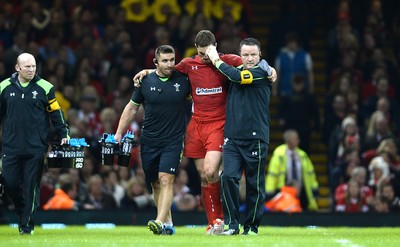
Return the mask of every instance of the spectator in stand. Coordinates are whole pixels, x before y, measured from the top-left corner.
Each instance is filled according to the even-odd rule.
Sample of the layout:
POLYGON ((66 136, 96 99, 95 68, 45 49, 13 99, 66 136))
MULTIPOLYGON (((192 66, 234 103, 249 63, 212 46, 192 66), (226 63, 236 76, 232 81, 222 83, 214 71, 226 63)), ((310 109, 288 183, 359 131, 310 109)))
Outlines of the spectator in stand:
POLYGON ((332 134, 341 124, 343 120, 347 115, 347 110, 346 99, 343 95, 339 94, 336 94, 333 99, 332 104, 332 111, 325 111, 324 116, 324 120, 322 128, 322 133, 321 137, 323 142, 327 145, 329 145, 329 142, 332 134))
POLYGON ((112 106, 112 104, 115 98, 119 98, 123 100, 124 106, 128 103, 133 92, 133 86, 131 82, 131 76, 124 75, 120 75, 117 80, 117 88, 111 92, 110 92, 106 98, 105 102, 107 106, 112 106))
POLYGON ((131 168, 127 167, 123 167, 121 166, 119 167, 117 172, 120 179, 120 183, 121 185, 124 189, 126 191, 128 187, 128 182, 132 175, 131 172, 131 168))
MULTIPOLYGON (((117 175, 116 171, 110 168, 102 171, 101 175, 103 179, 105 191, 106 191, 111 194, 114 198, 118 208, 120 207, 120 202, 124 196, 125 194, 124 188, 120 185, 118 176, 117 175)), ((109 132, 112 133, 114 132, 109 132)), ((104 165, 103 168, 105 167, 104 165)))
MULTIPOLYGON (((371 72, 371 76, 367 78, 366 82, 362 85, 361 92, 361 98, 362 102, 366 102, 368 98, 369 97, 376 94, 378 81, 381 78, 389 78, 387 72, 386 66, 382 64, 377 64, 376 66, 372 68, 371 72)), ((393 98, 395 94, 395 91, 392 85, 389 84, 384 87, 381 88, 381 94, 383 94, 387 95, 391 98, 393 98)))
POLYGON ((398 74, 396 65, 396 61, 392 60, 393 55, 391 55, 392 51, 387 51, 380 47, 375 47, 372 52, 371 57, 367 58, 367 59, 364 63, 364 64, 359 65, 362 67, 365 78, 371 78, 372 76, 373 71, 379 66, 383 66, 385 68, 388 77, 394 79, 392 80, 397 80, 398 78, 398 74))
POLYGON ((312 58, 311 58, 310 54, 301 47, 298 35, 292 32, 286 34, 285 45, 280 52, 276 58, 275 65, 278 75, 278 83, 273 89, 273 93, 280 96, 289 95, 293 93, 292 83, 295 75, 300 75, 304 77, 305 83, 305 88, 311 95, 314 91, 314 78, 312 58))
POLYGON ((376 103, 376 110, 383 112, 389 121, 390 128, 391 128, 396 135, 397 136, 399 136, 400 130, 400 116, 398 113, 398 105, 397 100, 393 101, 384 96, 378 99, 376 103))
POLYGON ((395 92, 390 85, 387 77, 380 77, 377 81, 375 87, 369 96, 364 100, 363 105, 363 116, 364 120, 367 120, 375 110, 378 110, 378 101, 382 98, 386 98, 387 102, 387 105, 381 103, 380 106, 385 114, 392 123, 399 123, 398 110, 398 101, 396 98, 395 92))
POLYGON ((134 176, 129 179, 127 187, 126 192, 120 203, 122 209, 137 210, 154 209, 155 208, 154 201, 153 197, 147 192, 145 183, 144 178, 138 176, 134 176))
POLYGON ((350 54, 343 54, 341 60, 341 65, 332 71, 334 72, 331 73, 330 84, 326 86, 328 86, 328 88, 332 87, 336 83, 342 79, 339 78, 344 75, 348 76, 348 80, 352 82, 350 86, 353 87, 361 88, 364 84, 364 79, 362 71, 356 68, 356 63, 354 55, 350 54))
POLYGON ((85 200, 83 202, 84 204, 88 204, 91 206, 90 209, 101 210, 110 210, 117 209, 117 204, 113 196, 109 193, 104 190, 103 185, 104 182, 100 175, 92 175, 89 180, 88 183, 88 193, 86 196, 85 200))
POLYGON ((338 158, 332 166, 333 167, 329 167, 330 173, 329 171, 330 177, 330 187, 332 191, 332 195, 333 194, 337 186, 343 183, 348 181, 350 179, 352 172, 356 167, 360 166, 361 161, 360 163, 359 153, 358 149, 357 149, 353 147, 347 147, 344 151, 342 156, 338 158))
POLYGON ((171 210, 185 211, 189 211, 193 210, 197 208, 197 199, 192 193, 190 189, 187 184, 188 182, 188 175, 185 169, 183 168, 179 168, 174 182, 174 196, 171 210))
POLYGON ((316 198, 319 194, 318 189, 318 182, 317 182, 313 164, 306 153, 298 147, 300 141, 297 132, 294 130, 286 130, 283 135, 285 143, 276 148, 273 153, 268 167, 266 183, 266 195, 267 201, 273 198, 280 191, 282 187, 295 180, 299 185, 301 207, 306 211, 314 211, 318 210, 318 206, 316 202, 316 198))
POLYGON ((373 189, 376 194, 379 188, 382 185, 390 182, 390 176, 389 165, 382 156, 378 156, 374 158, 373 158, 369 164, 368 166, 369 174, 369 178, 368 185, 373 189))
POLYGON ((373 34, 371 30, 367 29, 365 29, 363 33, 363 38, 360 51, 359 54, 357 63, 360 64, 364 64, 372 55, 374 48, 378 45, 376 39, 373 34))
POLYGON ((39 49, 39 53, 40 57, 45 63, 49 58, 54 58, 65 62, 74 69, 77 64, 76 56, 72 49, 63 43, 64 33, 61 32, 61 30, 54 30, 48 34, 47 38, 43 45, 39 49))
POLYGON ((361 189, 361 193, 362 199, 363 197, 369 206, 372 203, 374 195, 374 191, 366 184, 367 180, 367 170, 366 168, 361 166, 357 166, 351 171, 351 175, 349 179, 341 184, 335 188, 334 196, 335 206, 339 201, 343 201, 346 195, 346 191, 348 191, 348 184, 347 182, 351 180, 356 181, 359 185, 361 189))
POLYGON ((106 48, 104 43, 102 39, 97 39, 92 43, 89 58, 89 68, 90 78, 95 81, 96 88, 100 96, 104 98, 106 91, 107 79, 111 64, 109 60, 106 56, 106 48))
POLYGON ((83 90, 82 94, 80 98, 80 108, 78 112, 78 119, 82 121, 86 127, 86 138, 91 139, 88 141, 94 140, 98 141, 103 134, 99 132, 100 126, 100 115, 98 109, 99 109, 100 101, 101 100, 98 94, 96 89, 92 86, 86 86, 83 90))
MULTIPOLYGON (((68 174, 69 174, 74 185, 77 189, 77 194, 75 198, 75 200, 79 202, 80 204, 84 199, 85 195, 88 193, 87 190, 87 185, 81 180, 80 175, 82 169, 68 169, 68 174)), ((85 159, 87 159, 86 156, 85 159)))
POLYGON ((80 169, 81 186, 84 188, 85 188, 79 195, 80 200, 83 201, 88 193, 89 185, 89 181, 91 177, 95 174, 97 169, 98 169, 95 165, 94 157, 89 153, 89 155, 86 154, 85 157, 86 156, 84 160, 84 165, 82 169, 80 169))
POLYGON ((54 192, 54 196, 50 198, 47 202, 43 207, 44 210, 72 210, 87 209, 91 209, 91 205, 82 205, 76 200, 77 194, 77 188, 71 177, 69 173, 64 173, 59 176, 58 180, 57 187, 54 192))
MULTIPOLYGON (((328 33, 328 56, 330 59, 328 62, 328 70, 331 71, 338 66, 337 61, 340 61, 340 56, 345 55, 340 49, 340 44, 344 34, 350 34, 357 38, 358 38, 359 34, 358 30, 351 25, 350 19, 351 17, 348 11, 340 11, 337 16, 337 20, 336 24, 328 33)), ((348 1, 340 1, 341 5, 343 4, 348 5, 348 1)), ((354 57, 354 53, 350 55, 354 57)))
MULTIPOLYGON (((28 42, 28 38, 27 33, 23 32, 25 31, 19 30, 21 31, 15 31, 17 32, 13 35, 13 39, 12 46, 5 49, 4 54, 4 60, 6 72, 7 75, 12 74, 15 70, 15 62, 20 54, 26 50, 28 42)), ((37 57, 37 60, 41 61, 40 57, 37 57)))
POLYGON ((310 151, 310 138, 313 130, 318 132, 320 128, 320 119, 318 106, 314 95, 305 90, 305 85, 304 78, 300 75, 295 75, 293 82, 293 94, 282 96, 281 100, 278 106, 278 114, 279 122, 283 130, 292 129, 296 130, 298 133, 301 141, 299 147, 307 153, 310 151))
MULTIPOLYGON (((154 43, 149 44, 149 46, 145 54, 144 65, 145 68, 150 68, 155 67, 155 65, 153 61, 154 55, 156 48, 162 45, 166 45, 171 43, 170 36, 170 34, 165 26, 158 26, 154 31, 154 43)), ((179 51, 176 51, 176 61, 179 61, 181 58, 179 51)))
POLYGON ((121 56, 120 60, 115 63, 114 67, 112 66, 108 75, 108 84, 106 90, 107 94, 107 102, 110 106, 110 95, 112 100, 113 96, 114 97, 122 96, 126 98, 129 97, 126 95, 131 95, 133 91, 133 86, 130 79, 138 72, 139 72, 142 67, 138 66, 136 55, 133 51, 125 51, 121 56), (130 84, 128 84, 123 80, 128 80, 130 84))
POLYGON ((399 144, 395 141, 399 139, 391 138, 386 138, 381 141, 376 149, 371 149, 364 152, 361 156, 363 160, 363 164, 368 165, 373 158, 379 155, 383 156, 388 162, 389 163, 391 168, 396 169, 400 169, 400 156, 398 153, 398 146, 399 144))
POLYGON ((331 167, 336 166, 338 160, 340 161, 346 148, 353 148, 358 151, 360 150, 360 142, 359 129, 355 120, 353 117, 347 116, 349 117, 344 118, 342 122, 340 127, 335 130, 332 134, 329 142, 328 151, 328 161, 331 167))
POLYGON ((34 40, 41 43, 46 36, 46 31, 48 31, 48 29, 50 22, 51 18, 51 14, 49 10, 45 8, 41 2, 37 0, 33 1, 32 0, 31 7, 32 14, 31 19, 31 32, 34 36, 33 37, 34 40))
POLYGON ((118 121, 118 117, 117 113, 115 109, 110 107, 105 107, 107 108, 103 108, 100 113, 100 124, 98 132, 101 133, 114 133, 117 128, 118 121))
POLYGON ((367 212, 369 209, 368 205, 365 198, 362 193, 361 188, 358 182, 354 180, 349 180, 347 183, 347 189, 345 193, 345 196, 338 200, 335 207, 335 211, 338 212, 367 212))
POLYGON ((361 151, 364 152, 371 149, 376 149, 381 141, 386 138, 393 137, 393 136, 392 132, 388 123, 388 120, 382 111, 375 111, 371 116, 368 122, 367 128, 362 137, 363 143, 362 148, 361 146, 361 151))
POLYGON ((349 116, 353 116, 356 119, 357 123, 359 126, 363 126, 362 123, 362 119, 361 104, 360 99, 359 92, 353 90, 349 90, 345 95, 347 107, 348 110, 347 111, 349 116))
POLYGON ((392 184, 388 183, 389 184, 385 184, 380 188, 378 196, 382 196, 388 199, 389 203, 389 211, 392 212, 400 212, 400 199, 395 193, 392 184))

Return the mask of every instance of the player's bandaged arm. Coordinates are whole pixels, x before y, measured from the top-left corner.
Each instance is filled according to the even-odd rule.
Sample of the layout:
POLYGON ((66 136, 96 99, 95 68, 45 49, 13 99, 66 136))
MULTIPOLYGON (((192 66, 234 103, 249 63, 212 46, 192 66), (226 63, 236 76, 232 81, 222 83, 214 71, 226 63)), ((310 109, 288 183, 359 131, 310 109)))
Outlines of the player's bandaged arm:
POLYGON ((230 66, 223 62, 224 61, 218 60, 220 61, 216 61, 215 65, 218 70, 223 74, 231 81, 234 83, 243 84, 251 84, 255 81, 261 80, 267 78, 269 73, 259 66, 258 65, 250 69, 241 70, 242 65, 237 68, 230 66))

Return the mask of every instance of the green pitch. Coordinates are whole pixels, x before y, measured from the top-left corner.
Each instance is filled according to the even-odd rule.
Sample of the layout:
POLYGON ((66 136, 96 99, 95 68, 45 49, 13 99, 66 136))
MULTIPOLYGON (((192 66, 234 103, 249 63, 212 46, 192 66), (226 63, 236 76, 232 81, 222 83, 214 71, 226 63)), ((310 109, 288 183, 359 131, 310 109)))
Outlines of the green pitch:
POLYGON ((341 247, 358 247, 371 246, 375 247, 382 246, 387 247, 396 246, 400 246, 400 228, 350 228, 316 227, 309 228, 303 227, 261 227, 258 236, 204 236, 205 227, 176 227, 177 235, 169 236, 164 236, 154 235, 144 226, 119 226, 109 229, 89 229, 82 226, 67 226, 63 229, 46 229, 39 226, 35 228, 35 236, 19 235, 17 229, 3 225, 0 228, 0 240, 1 246, 9 247, 16 246, 42 247, 47 246, 89 247, 94 246, 98 247, 103 246, 136 246, 140 247, 145 246, 158 247, 156 246, 189 247, 195 247, 199 246, 204 247, 264 247, 319 246, 328 247, 332 246, 341 247))

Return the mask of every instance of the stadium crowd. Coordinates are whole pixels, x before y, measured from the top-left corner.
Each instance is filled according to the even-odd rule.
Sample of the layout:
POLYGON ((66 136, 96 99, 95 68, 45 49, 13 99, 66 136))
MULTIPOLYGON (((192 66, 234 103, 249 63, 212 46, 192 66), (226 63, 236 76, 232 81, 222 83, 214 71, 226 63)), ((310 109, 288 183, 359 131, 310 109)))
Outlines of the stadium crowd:
MULTIPOLYGON (((38 73, 49 80, 56 88, 56 96, 63 110, 74 138, 85 138, 88 144, 83 169, 45 169, 41 186, 41 208, 51 209, 51 205, 47 204, 52 196, 64 193, 76 203, 63 204, 69 209, 85 210, 94 209, 126 209, 143 210, 155 207, 153 201, 146 189, 138 148, 134 148, 129 167, 101 165, 99 140, 103 133, 115 133, 120 116, 133 91, 132 77, 143 68, 153 68, 154 48, 162 44, 170 44, 176 49, 176 60, 196 54, 193 44, 194 36, 200 30, 208 29, 215 33, 218 43, 218 51, 225 53, 236 53, 240 40, 249 36, 248 21, 251 14, 251 6, 247 0, 188 1, 170 0, 45 0, 13 0, 0 2, 0 82, 14 72, 16 57, 24 51, 34 55, 37 61, 38 73)), ((326 85, 327 93, 322 116, 312 115, 306 117, 315 121, 304 133, 298 130, 302 149, 309 154, 309 128, 319 128, 324 142, 328 148, 328 162, 333 211, 346 212, 364 212, 368 211, 387 212, 400 210, 400 164, 399 145, 400 123, 398 95, 400 91, 398 65, 400 57, 400 16, 383 16, 381 0, 372 0, 360 11, 354 6, 360 1, 336 0, 337 21, 328 33, 328 80, 326 85)), ((198 175, 190 160, 183 159, 175 184, 174 210, 203 210, 199 194, 200 184, 198 175)), ((305 82, 308 96, 313 97, 313 78, 310 79, 311 57, 303 64, 307 69, 304 75, 297 75, 292 90, 296 85, 305 82)), ((143 116, 139 114, 129 128, 139 138, 143 116)), ((12 206, 4 197, 1 207, 12 210, 12 206)), ((287 103, 291 94, 277 95, 287 103)), ((296 126, 285 126, 282 121, 284 129, 296 129, 296 126)), ((285 68, 283 63, 276 70, 285 68)), ((297 36, 288 35, 292 40, 297 36)))
POLYGON ((330 179, 333 201, 332 206, 335 211, 342 212, 365 212, 369 211, 382 212, 399 211, 400 182, 399 129, 400 124, 398 95, 400 91, 399 84, 400 75, 398 70, 400 56, 398 44, 399 40, 399 14, 387 8, 392 6, 379 0, 373 0, 359 6, 357 2, 342 0, 337 2, 336 11, 337 21, 328 34, 328 77, 327 86, 328 92, 324 107, 323 139, 328 145, 328 152, 330 179))

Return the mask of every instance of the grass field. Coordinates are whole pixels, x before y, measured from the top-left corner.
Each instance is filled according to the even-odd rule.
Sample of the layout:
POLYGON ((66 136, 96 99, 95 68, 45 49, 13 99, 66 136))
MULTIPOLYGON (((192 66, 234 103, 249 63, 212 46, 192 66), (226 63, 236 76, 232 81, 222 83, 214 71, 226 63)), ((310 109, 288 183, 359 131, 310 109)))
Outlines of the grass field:
POLYGON ((39 226, 35 228, 35 232, 34 236, 25 235, 19 236, 17 229, 4 225, 0 226, 0 246, 8 247, 17 246, 41 247, 48 246, 73 246, 77 247, 106 246, 149 246, 156 247, 160 246, 187 247, 207 246, 212 247, 216 246, 219 247, 255 247, 280 247, 303 246, 311 247, 318 246, 328 247, 333 246, 338 246, 342 247, 347 246, 356 247, 367 246, 376 247, 380 246, 389 247, 400 246, 400 228, 370 228, 298 227, 261 227, 258 236, 204 236, 205 227, 176 227, 177 233, 172 236, 164 236, 154 235, 144 226, 116 226, 115 228, 105 229, 86 228, 85 226, 68 226, 63 229, 47 229, 39 226))

